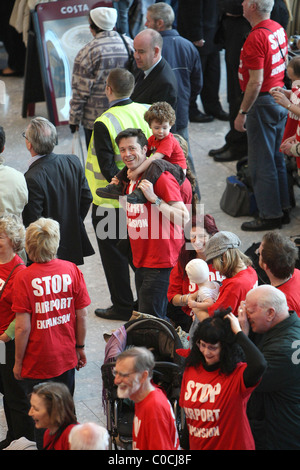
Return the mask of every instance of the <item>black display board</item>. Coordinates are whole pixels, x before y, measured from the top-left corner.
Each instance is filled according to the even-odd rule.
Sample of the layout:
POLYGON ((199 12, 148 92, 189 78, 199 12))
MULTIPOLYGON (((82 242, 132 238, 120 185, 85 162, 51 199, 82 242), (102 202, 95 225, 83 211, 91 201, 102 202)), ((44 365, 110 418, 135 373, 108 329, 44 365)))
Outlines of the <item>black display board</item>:
POLYGON ((56 125, 63 125, 68 123, 69 117, 69 103, 72 95, 71 86, 71 80, 74 60, 76 55, 83 46, 92 39, 88 21, 89 11, 99 6, 112 7, 112 2, 107 0, 86 0, 82 2, 74 0, 59 0, 54 2, 36 4, 35 10, 31 10, 31 21, 28 37, 24 83, 22 117, 34 114, 35 103, 46 101, 49 120, 56 125))

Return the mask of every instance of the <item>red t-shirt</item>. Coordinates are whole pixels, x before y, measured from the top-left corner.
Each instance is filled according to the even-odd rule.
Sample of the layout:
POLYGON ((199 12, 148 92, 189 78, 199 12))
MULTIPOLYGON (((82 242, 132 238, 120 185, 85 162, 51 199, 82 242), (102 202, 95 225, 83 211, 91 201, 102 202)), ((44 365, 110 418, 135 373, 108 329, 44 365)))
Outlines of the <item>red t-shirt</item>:
POLYGON ((156 387, 155 390, 151 391, 144 400, 135 404, 135 412, 133 424, 133 436, 132 450, 169 450, 173 451, 179 449, 179 440, 173 410, 163 391, 156 387))
POLYGON ((294 310, 300 318, 300 270, 295 269, 293 275, 288 281, 281 285, 276 287, 285 294, 289 310, 294 310))
POLYGON ((296 131, 296 139, 299 143, 300 141, 300 120, 298 120, 298 123, 296 131))
MULTIPOLYGON (((287 119, 287 121, 284 132, 282 141, 283 143, 286 139, 295 135, 297 131, 299 121, 299 117, 295 114, 290 111, 289 111, 287 119)), ((299 106, 300 104, 300 88, 296 87, 293 87, 291 91, 292 91, 290 99, 290 102, 295 105, 299 106)), ((300 141, 300 129, 299 132, 298 138, 300 141)))
POLYGON ((249 78, 249 70, 258 70, 263 69, 264 73, 263 83, 260 92, 268 92, 273 87, 277 86, 282 87, 284 83, 285 65, 285 61, 282 57, 278 44, 278 41, 284 58, 287 54, 288 40, 285 30, 280 24, 272 20, 268 19, 262 21, 251 30, 244 44, 240 55, 239 76, 240 86, 243 93, 245 91, 249 78), (268 30, 262 28, 268 28, 268 30))
POLYGON ((196 367, 188 367, 183 374, 179 404, 184 409, 189 433, 190 450, 255 450, 254 442, 246 412, 246 404, 255 387, 245 388, 243 376, 247 363, 239 363, 233 373, 228 376, 220 373, 220 369, 208 372, 200 365, 196 367))
POLYGON ((214 311, 219 309, 231 307, 233 314, 237 315, 237 309, 239 306, 241 301, 245 300, 246 295, 248 291, 257 286, 258 282, 257 272, 250 266, 248 266, 247 269, 242 270, 233 277, 224 279, 220 288, 219 295, 218 299, 212 306, 208 307, 208 312, 211 317, 214 313, 214 311))
POLYGON ((8 327, 15 317, 15 315, 12 309, 12 292, 14 280, 16 273, 26 268, 25 264, 21 258, 16 254, 12 260, 8 263, 0 264, 0 292, 3 287, 6 280, 14 267, 20 263, 23 263, 23 264, 15 268, 3 291, 0 302, 0 334, 2 334, 8 327))
POLYGON ((15 277, 12 308, 15 313, 29 313, 31 317, 31 329, 23 361, 22 374, 23 378, 39 378, 39 379, 56 377, 73 368, 77 365, 77 358, 75 346, 76 318, 75 311, 87 307, 91 302, 82 273, 74 263, 57 259, 44 263, 34 263, 24 270, 18 273, 15 277))
POLYGON ((148 149, 147 154, 148 156, 156 152, 158 152, 164 155, 164 159, 169 162, 173 164, 177 164, 184 169, 187 169, 187 165, 185 156, 183 151, 177 139, 173 135, 171 132, 166 137, 161 140, 157 140, 152 134, 148 140, 148 149))
POLYGON ((43 445, 45 450, 70 450, 70 446, 68 438, 72 428, 77 424, 72 424, 68 426, 56 440, 56 433, 52 435, 51 436, 48 428, 45 432, 43 438, 43 445))
MULTIPOLYGON (((178 262, 171 271, 169 281, 169 286, 167 296, 170 303, 174 296, 178 294, 182 295, 195 292, 199 289, 197 284, 190 282, 188 277, 185 273, 180 263, 178 262)), ((223 278, 218 271, 215 270, 211 264, 209 264, 209 280, 221 282, 223 278)), ((182 306, 181 308, 186 314, 190 316, 192 311, 188 306, 182 306)))
MULTIPOLYGON (((296 139, 297 143, 300 142, 300 121, 299 119, 296 131, 296 139)), ((296 158, 296 160, 297 168, 300 169, 300 158, 296 158)))
MULTIPOLYGON (((176 264, 180 250, 184 241, 184 236, 183 229, 179 226, 169 222, 167 218, 163 216, 156 206, 148 201, 146 204, 133 204, 127 203, 126 207, 127 213, 127 225, 132 251, 133 259, 133 263, 136 268, 144 267, 151 268, 168 268, 172 267, 176 264)), ((182 190, 173 176, 169 172, 164 172, 159 178, 154 186, 154 191, 157 196, 166 202, 182 202, 191 203, 188 201, 183 201, 182 196, 182 190)), ((136 182, 132 181, 128 186, 127 191, 128 195, 136 188, 136 182)), ((190 182, 186 179, 182 186, 190 187, 190 200, 192 196, 190 182)))

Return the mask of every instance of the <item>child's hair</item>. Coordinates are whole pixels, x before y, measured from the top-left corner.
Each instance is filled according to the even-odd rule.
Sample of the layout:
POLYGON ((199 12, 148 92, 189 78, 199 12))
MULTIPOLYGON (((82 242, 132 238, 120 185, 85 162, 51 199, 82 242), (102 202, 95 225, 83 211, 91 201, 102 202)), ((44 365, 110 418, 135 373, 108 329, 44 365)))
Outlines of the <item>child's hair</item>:
POLYGON ((153 120, 157 120, 161 125, 164 122, 169 122, 169 125, 172 126, 175 124, 176 118, 175 112, 171 105, 166 102, 159 102, 155 103, 145 112, 144 117, 145 121, 147 122, 150 127, 153 120))
POLYGON ((295 75, 300 79, 300 56, 296 56, 298 57, 293 57, 288 63, 287 67, 291 67, 295 75))

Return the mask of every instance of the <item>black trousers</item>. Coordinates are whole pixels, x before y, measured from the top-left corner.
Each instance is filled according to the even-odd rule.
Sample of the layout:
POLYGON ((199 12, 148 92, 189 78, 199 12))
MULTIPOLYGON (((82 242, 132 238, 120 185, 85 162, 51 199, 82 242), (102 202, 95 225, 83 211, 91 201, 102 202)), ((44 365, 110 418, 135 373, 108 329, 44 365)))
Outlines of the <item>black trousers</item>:
POLYGON ((230 124, 230 129, 225 138, 226 142, 231 146, 232 150, 237 152, 241 152, 241 157, 247 155, 247 132, 240 132, 234 129, 234 121, 238 113, 242 99, 242 95, 239 82, 238 75, 241 48, 242 48, 245 38, 252 27, 244 17, 236 17, 224 16, 222 23, 222 28, 225 50, 225 56, 227 80, 227 98, 229 106, 230 124))
POLYGON ((84 128, 85 138, 87 150, 88 150, 90 141, 92 134, 93 130, 91 129, 84 128))
POLYGON ((20 384, 21 382, 14 378, 13 370, 15 359, 15 341, 10 341, 5 343, 6 355, 6 364, 0 364, 0 391, 3 395, 3 402, 5 415, 8 429, 6 438, 10 441, 15 440, 23 436, 30 440, 34 441, 34 424, 32 418, 28 416, 29 407, 30 407, 28 398, 20 384))
POLYGON ((0 40, 3 41, 6 51, 8 55, 8 65, 10 68, 18 73, 23 74, 24 72, 26 52, 26 48, 22 37, 22 33, 18 33, 16 29, 10 25, 9 26, 9 21, 15 2, 11 0, 2 0, 0 3, 0 40))
MULTIPOLYGON (((219 97, 220 77, 221 73, 220 56, 219 50, 215 50, 208 54, 200 54, 200 49, 202 48, 197 48, 200 56, 203 76, 203 86, 200 95, 203 107, 205 113, 211 115, 215 115, 219 113, 222 109, 219 97)), ((190 112, 190 117, 198 113, 196 101, 192 102, 191 100, 189 114, 190 112)))
POLYGON ((92 221, 96 236, 101 259, 109 290, 113 307, 115 311, 124 316, 125 321, 129 319, 132 313, 133 307, 133 296, 130 283, 130 257, 129 240, 124 240, 124 245, 128 247, 128 252, 125 250, 121 251, 121 240, 127 235, 126 222, 126 214, 123 209, 107 208, 100 206, 93 205, 92 210, 92 221))

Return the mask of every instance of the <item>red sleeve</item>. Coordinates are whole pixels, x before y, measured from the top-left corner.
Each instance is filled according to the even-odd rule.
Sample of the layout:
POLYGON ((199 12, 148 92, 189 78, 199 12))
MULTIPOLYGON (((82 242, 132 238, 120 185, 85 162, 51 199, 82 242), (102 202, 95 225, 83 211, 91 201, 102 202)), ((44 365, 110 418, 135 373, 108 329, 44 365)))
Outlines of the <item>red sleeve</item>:
POLYGON ((167 203, 174 202, 183 202, 182 199, 180 187, 178 183, 174 177, 168 172, 164 172, 157 181, 154 186, 154 191, 157 196, 167 203))
POLYGON ((14 313, 27 313, 32 314, 32 307, 28 293, 26 287, 27 283, 26 282, 26 278, 24 282, 24 274, 26 275, 25 269, 24 271, 16 273, 16 276, 14 281, 13 290, 13 297, 12 295, 13 300, 12 309, 14 313))
POLYGON ((266 35, 264 32, 254 30, 250 35, 251 41, 247 41, 243 47, 243 58, 244 64, 248 69, 253 70, 259 70, 264 68, 265 57, 266 53, 264 39, 266 35))
POLYGON ((184 274, 181 267, 180 263, 178 262, 171 271, 169 281, 169 286, 167 295, 169 302, 171 302, 174 296, 178 294, 183 294, 182 289, 183 291, 183 276, 184 274))
POLYGON ((76 275, 74 275, 74 277, 73 281, 77 280, 75 281, 73 285, 75 285, 76 292, 74 292, 74 295, 75 309, 78 310, 85 308, 92 303, 88 292, 83 274, 80 269, 76 266, 74 265, 76 275))
POLYGON ((219 296, 215 303, 212 306, 208 307, 208 314, 213 317, 214 311, 223 308, 225 309, 229 307, 233 308, 232 309, 232 312, 235 313, 235 311, 239 304, 239 295, 236 295, 235 293, 233 284, 231 282, 227 282, 224 288, 224 283, 221 287, 219 296))

